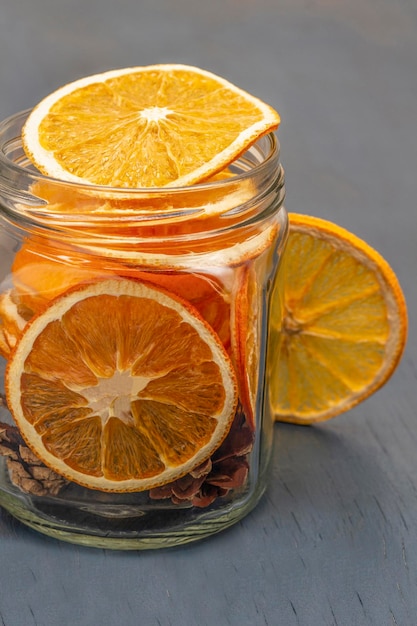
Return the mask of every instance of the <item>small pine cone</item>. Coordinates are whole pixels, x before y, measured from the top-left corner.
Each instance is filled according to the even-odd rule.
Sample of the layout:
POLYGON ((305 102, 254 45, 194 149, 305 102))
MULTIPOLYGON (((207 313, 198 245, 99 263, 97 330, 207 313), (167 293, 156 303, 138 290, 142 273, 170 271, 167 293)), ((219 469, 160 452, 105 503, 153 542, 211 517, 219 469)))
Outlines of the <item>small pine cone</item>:
POLYGON ((39 496, 56 495, 68 484, 67 480, 44 465, 26 445, 17 428, 8 424, 0 423, 0 454, 7 457, 7 463, 10 479, 14 485, 26 493, 39 496))
POLYGON ((213 465, 213 470, 207 478, 207 483, 211 485, 217 486, 227 490, 240 488, 246 481, 249 470, 249 465, 247 461, 244 457, 231 457, 213 465))

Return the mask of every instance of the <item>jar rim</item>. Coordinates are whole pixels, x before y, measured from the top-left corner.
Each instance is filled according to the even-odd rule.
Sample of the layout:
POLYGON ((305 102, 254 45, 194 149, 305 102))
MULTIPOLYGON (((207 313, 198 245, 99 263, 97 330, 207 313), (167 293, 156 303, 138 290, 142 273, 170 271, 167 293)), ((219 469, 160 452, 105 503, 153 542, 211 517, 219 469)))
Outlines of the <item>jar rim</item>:
POLYGON ((273 133, 263 136, 233 163, 238 173, 228 178, 182 187, 128 189, 100 186, 56 179, 37 173, 24 152, 21 139, 21 130, 28 110, 7 118, 0 125, 0 213, 7 227, 44 239, 51 238, 100 254, 105 250, 126 262, 137 257, 138 249, 148 265, 160 266, 160 251, 169 242, 174 249, 172 267, 188 266, 192 255, 197 256, 201 265, 218 265, 224 262, 224 254, 218 251, 223 247, 230 249, 229 262, 235 263, 249 253, 240 240, 250 239, 248 246, 256 252, 260 246, 268 246, 277 229, 273 215, 282 205, 285 196, 284 173, 279 160, 279 142, 273 133))
MULTIPOLYGON (((20 178, 25 177, 31 182, 40 181, 58 186, 64 186, 74 190, 97 193, 101 196, 122 196, 126 198, 133 196, 154 196, 163 195, 168 193, 173 196, 180 194, 196 192, 217 188, 226 190, 240 181, 244 181, 256 175, 260 175, 279 161, 280 146, 278 138, 274 132, 267 133, 254 142, 244 153, 229 165, 236 166, 240 162, 241 158, 251 151, 257 150, 258 155, 263 155, 262 160, 246 170, 234 174, 229 178, 213 181, 209 180, 186 186, 144 187, 139 188, 117 187, 59 179, 40 173, 31 163, 24 153, 21 141, 21 134, 17 135, 15 130, 13 137, 7 138, 7 133, 15 127, 21 131, 26 120, 32 109, 27 109, 7 117, 0 122, 0 165, 11 171, 20 178), (10 157, 6 149, 20 149, 23 154, 19 159, 26 162, 26 167, 21 165, 10 157)), ((2 177, 2 171, 0 167, 0 184, 2 177)))

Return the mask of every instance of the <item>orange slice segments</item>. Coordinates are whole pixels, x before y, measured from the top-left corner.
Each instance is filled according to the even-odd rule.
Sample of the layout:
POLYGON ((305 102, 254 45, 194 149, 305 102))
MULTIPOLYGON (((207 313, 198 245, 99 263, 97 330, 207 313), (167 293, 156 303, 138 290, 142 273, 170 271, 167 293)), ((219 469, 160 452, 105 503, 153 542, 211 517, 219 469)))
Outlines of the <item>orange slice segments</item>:
POLYGON ((64 86, 48 96, 37 105, 30 115, 23 130, 23 144, 28 157, 42 173, 62 180, 123 188, 142 188, 189 185, 207 179, 223 169, 240 155, 260 137, 278 127, 280 120, 278 113, 265 103, 224 79, 210 72, 195 67, 177 64, 162 64, 153 66, 118 69, 84 78, 64 86))
POLYGON ((188 272, 146 272, 140 271, 136 273, 131 269, 126 271, 126 275, 132 276, 162 287, 192 304, 217 335, 228 352, 230 345, 230 308, 231 294, 229 288, 216 277, 207 274, 188 272))
POLYGON ((331 418, 351 408, 379 389, 389 378, 396 368, 405 347, 407 332, 407 313, 405 299, 398 281, 393 271, 381 255, 356 236, 328 221, 304 215, 290 214, 290 232, 287 247, 275 285, 272 303, 270 330, 269 380, 272 406, 277 420, 302 424, 310 424, 331 418))
POLYGON ((100 490, 121 492, 140 491, 170 482, 189 472, 210 456, 220 445, 230 428, 237 405, 237 386, 231 362, 216 335, 191 305, 159 288, 143 282, 129 279, 110 279, 71 289, 51 303, 49 307, 29 322, 10 359, 6 373, 6 391, 9 407, 22 435, 33 452, 54 471, 83 486, 100 490))
POLYGON ((192 304, 218 335, 227 350, 230 346, 230 311, 231 287, 212 275, 194 272, 145 271, 143 267, 130 266, 85 254, 70 246, 36 238, 29 237, 15 256, 12 268, 15 300, 33 314, 38 312, 53 299, 78 284, 95 281, 100 278, 108 278, 116 275, 128 278, 136 278, 160 286, 192 304))

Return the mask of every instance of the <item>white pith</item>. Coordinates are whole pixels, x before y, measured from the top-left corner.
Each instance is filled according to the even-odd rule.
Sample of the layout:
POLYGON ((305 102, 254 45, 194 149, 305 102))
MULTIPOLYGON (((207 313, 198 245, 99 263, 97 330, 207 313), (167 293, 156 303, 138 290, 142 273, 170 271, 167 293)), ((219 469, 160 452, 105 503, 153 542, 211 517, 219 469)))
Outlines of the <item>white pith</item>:
POLYGON ((169 115, 175 112, 167 107, 154 106, 143 110, 139 113, 139 117, 143 118, 149 122, 157 122, 166 119, 169 115))

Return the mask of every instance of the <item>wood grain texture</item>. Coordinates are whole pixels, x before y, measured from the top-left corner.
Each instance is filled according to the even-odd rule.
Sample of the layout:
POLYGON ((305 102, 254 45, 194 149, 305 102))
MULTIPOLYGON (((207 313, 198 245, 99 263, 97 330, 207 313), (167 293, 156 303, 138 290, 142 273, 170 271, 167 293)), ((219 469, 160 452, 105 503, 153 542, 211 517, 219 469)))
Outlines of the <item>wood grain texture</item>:
POLYGON ((409 304, 410 334, 407 351, 395 375, 380 392, 347 414, 315 428, 276 425, 274 454, 269 490, 257 509, 237 526, 209 540, 185 548, 145 553, 127 553, 81 548, 49 539, 28 530, 0 509, 0 626, 186 626, 417 626, 417 293, 416 287, 417 183, 417 10, 415 0, 210 0, 120 0, 117 4, 108 0, 3 0, 0 23, 0 118, 31 106, 55 88, 78 77, 116 67, 170 61, 199 65, 226 77, 277 107, 283 119, 279 134, 287 180, 287 209, 325 217, 355 232, 379 250, 397 272, 409 304))

